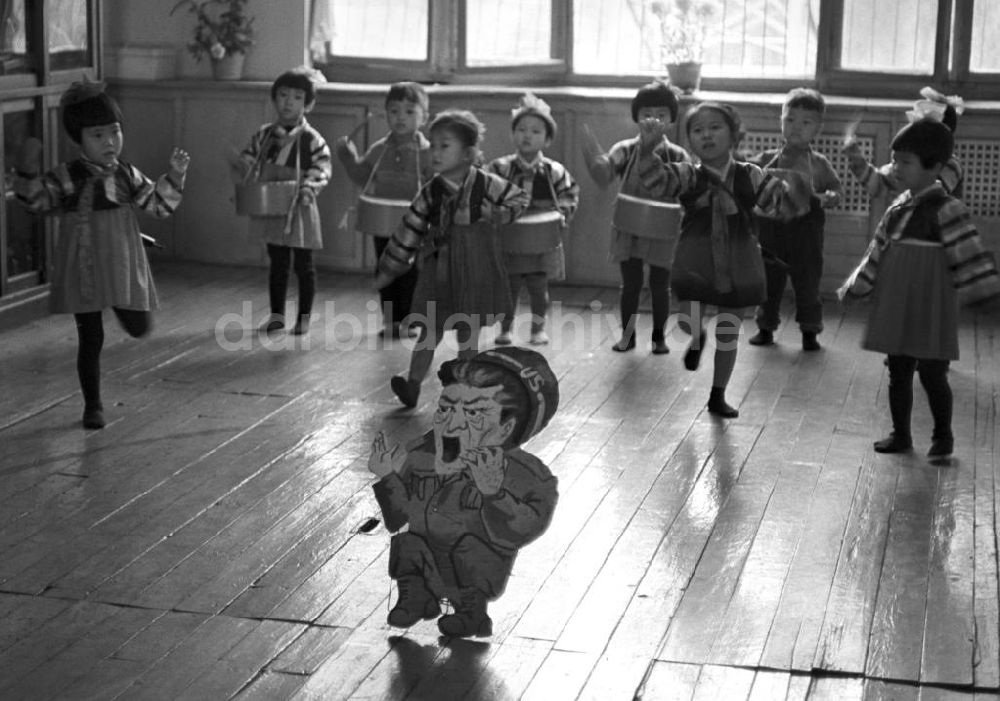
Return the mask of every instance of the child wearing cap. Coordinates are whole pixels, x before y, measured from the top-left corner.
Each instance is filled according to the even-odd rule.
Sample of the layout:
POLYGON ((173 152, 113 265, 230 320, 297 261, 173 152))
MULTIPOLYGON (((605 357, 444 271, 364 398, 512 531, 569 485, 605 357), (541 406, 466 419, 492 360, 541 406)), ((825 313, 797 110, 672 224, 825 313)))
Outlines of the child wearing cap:
POLYGON ((412 352, 407 376, 393 375, 389 386, 402 403, 409 408, 417 406, 422 382, 430 369, 436 349, 446 331, 456 331, 460 358, 477 354, 481 327, 491 325, 512 311, 507 277, 495 227, 514 220, 528 204, 529 195, 513 184, 481 167, 480 143, 486 127, 468 110, 448 109, 438 114, 429 127, 433 178, 420 190, 380 258, 374 286, 380 289, 416 265, 419 274, 412 305, 414 321, 421 329, 412 352))
MULTIPOLYGON (((385 97, 386 120, 390 131, 387 135, 376 140, 361 157, 349 136, 342 136, 335 144, 336 154, 351 180, 369 195, 384 199, 412 201, 420 188, 431 176, 428 139, 419 131, 428 117, 428 97, 425 89, 420 83, 405 81, 391 85, 385 97)), ((384 334, 392 338, 400 338, 402 322, 410 312, 411 301, 417 278, 417 270, 415 266, 379 291, 383 312, 384 334)), ((389 242, 389 236, 372 234, 376 259, 381 256, 389 242)))
POLYGON ((456 637, 492 635, 492 621, 487 612, 488 603, 504 593, 518 550, 537 538, 548 527, 558 498, 556 478, 538 458, 519 447, 545 427, 555 413, 559 399, 557 379, 543 356, 527 348, 499 347, 465 359, 446 361, 438 371, 443 386, 431 430, 406 447, 388 446, 381 431, 373 441, 368 469, 379 478, 373 487, 387 529, 392 532, 388 572, 398 585, 398 599, 388 615, 389 625, 403 628, 441 615, 440 600, 447 597, 455 611, 438 619, 440 633, 456 637))
MULTIPOLYGON (((529 93, 522 97, 518 106, 512 110, 511 129, 515 152, 495 159, 487 165, 487 170, 504 178, 529 193, 532 200, 522 216, 555 211, 561 215, 560 228, 564 228, 575 211, 579 200, 579 187, 564 165, 544 155, 543 150, 549 147, 556 134, 556 123, 547 102, 529 93)), ((500 233, 509 280, 512 302, 515 311, 522 286, 527 286, 531 312, 530 344, 543 345, 549 342, 544 323, 550 304, 548 281, 565 279, 565 256, 561 240, 555 240, 552 248, 539 252, 525 252, 508 248, 505 243, 505 228, 501 226, 500 233)), ((513 312, 501 321, 501 333, 495 338, 497 345, 508 345, 512 342, 513 312)))
POLYGON ((298 281, 298 317, 291 333, 298 335, 308 333, 316 285, 313 251, 324 247, 316 197, 328 183, 332 173, 330 149, 321 134, 308 123, 305 116, 316 104, 316 84, 324 82, 322 74, 310 68, 300 67, 282 73, 271 85, 270 94, 277 118, 274 122, 261 126, 252 136, 249 143, 232 163, 241 179, 252 173, 259 181, 278 181, 297 180, 299 186, 297 198, 288 216, 254 217, 252 221, 262 233, 270 260, 269 287, 270 314, 261 325, 261 332, 272 333, 285 329, 285 312, 289 265, 293 265, 298 281))
MULTIPOLYGON (((643 285, 644 267, 649 266, 649 285, 653 312, 652 351, 656 355, 670 352, 665 340, 665 329, 670 313, 670 269, 674 252, 672 244, 666 239, 636 236, 612 227, 611 259, 619 264, 622 282, 620 308, 623 331, 620 340, 612 346, 614 351, 623 352, 632 350, 636 344, 635 336, 638 305, 643 285)), ((655 199, 637 176, 635 165, 637 159, 639 136, 617 142, 606 154, 590 129, 585 127, 583 145, 584 158, 589 174, 599 186, 606 187, 616 179, 621 179, 620 193, 646 199, 655 199)), ((666 163, 692 161, 686 150, 670 142, 665 133, 678 118, 678 99, 673 89, 663 81, 655 81, 640 88, 631 102, 631 118, 637 124, 646 119, 657 119, 664 125, 664 134, 653 151, 655 157, 666 163)), ((669 198, 662 201, 676 203, 677 199, 669 198)))
POLYGON ((928 456, 939 459, 952 454, 954 443, 951 425, 953 398, 947 375, 950 361, 958 359, 958 302, 976 304, 1000 293, 1000 279, 993 258, 985 251, 966 205, 948 193, 939 178, 953 151, 952 131, 938 120, 923 117, 902 128, 892 141, 893 176, 904 190, 882 216, 865 257, 838 292, 839 299, 872 297, 872 305, 861 347, 888 355, 889 386, 887 391, 893 432, 874 443, 875 452, 896 453, 912 449, 911 424, 913 374, 917 373, 926 393, 934 423, 928 456))
POLYGON ((53 252, 50 302, 53 313, 73 313, 78 335, 77 372, 84 400, 83 426, 91 430, 105 427, 100 381, 100 356, 104 341, 102 310, 111 308, 126 332, 133 337, 147 336, 152 326, 152 311, 157 305, 157 296, 135 212, 137 208, 157 218, 169 217, 180 203, 189 159, 187 152, 175 147, 170 155, 168 172, 153 182, 136 167, 119 159, 124 143, 124 120, 117 102, 104 91, 104 83, 73 83, 61 97, 62 123, 71 140, 79 146, 79 156, 42 174, 42 144, 36 139, 28 139, 19 150, 14 187, 18 199, 32 212, 57 214, 60 218, 60 231, 53 252))

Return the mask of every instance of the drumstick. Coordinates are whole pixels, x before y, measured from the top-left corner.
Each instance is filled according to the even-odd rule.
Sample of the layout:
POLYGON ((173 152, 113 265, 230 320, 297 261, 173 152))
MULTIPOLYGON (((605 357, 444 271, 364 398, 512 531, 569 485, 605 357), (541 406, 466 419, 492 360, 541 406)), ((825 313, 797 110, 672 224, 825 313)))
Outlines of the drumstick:
POLYGON ((348 136, 348 140, 353 142, 363 128, 367 126, 370 121, 378 115, 366 107, 366 116, 359 124, 355 126, 348 136))
POLYGON ((855 143, 857 130, 862 121, 861 114, 858 114, 850 120, 845 128, 843 143, 844 147, 849 146, 855 143))

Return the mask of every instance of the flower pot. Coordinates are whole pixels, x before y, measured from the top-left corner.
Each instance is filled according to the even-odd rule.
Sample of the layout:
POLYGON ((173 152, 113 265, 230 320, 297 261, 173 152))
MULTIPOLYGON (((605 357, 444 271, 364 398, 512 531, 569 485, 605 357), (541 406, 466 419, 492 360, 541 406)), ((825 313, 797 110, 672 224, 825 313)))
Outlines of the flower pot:
POLYGON ((241 53, 231 53, 220 59, 212 59, 212 66, 213 76, 215 80, 240 80, 242 77, 245 55, 241 53))
POLYGON ((673 63, 666 64, 666 68, 668 73, 671 85, 681 90, 686 94, 690 94, 699 88, 701 75, 701 62, 693 62, 673 63))

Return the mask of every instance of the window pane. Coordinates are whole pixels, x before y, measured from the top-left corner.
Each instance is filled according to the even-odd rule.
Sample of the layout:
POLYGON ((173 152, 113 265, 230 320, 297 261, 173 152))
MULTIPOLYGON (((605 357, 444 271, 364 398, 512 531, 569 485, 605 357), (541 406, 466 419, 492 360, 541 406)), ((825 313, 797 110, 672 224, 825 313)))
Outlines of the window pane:
POLYGON ((1000 3, 980 1, 975 3, 973 18, 973 34, 971 44, 970 70, 974 72, 1000 72, 1000 46, 995 42, 1000 30, 1000 3))
POLYGON ((468 0, 466 20, 466 61, 468 66, 486 66, 537 63, 549 60, 551 56, 552 0, 468 0))
POLYGON ((24 0, 14 0, 3 4, 0 8, 0 23, 2 23, 2 32, 0 32, 0 65, 4 74, 29 72, 27 57, 27 32, 24 0))
POLYGON ((607 74, 664 73, 664 65, 673 53, 672 38, 678 35, 677 28, 687 29, 687 36, 704 36, 704 44, 692 46, 695 55, 700 52, 703 65, 702 74, 707 76, 732 77, 805 78, 814 76, 819 6, 819 0, 692 0, 688 3, 676 3, 669 0, 577 0, 574 4, 574 71, 578 73, 607 74), (686 22, 674 12, 680 5, 690 5, 694 14, 704 7, 705 17, 701 22, 692 14, 686 22))
POLYGON ((844 11, 841 67, 845 69, 917 74, 929 74, 933 72, 938 6, 938 0, 844 0, 844 11))
POLYGON ((60 69, 90 65, 88 14, 88 0, 48 0, 48 44, 53 69, 60 69))
POLYGON ((326 25, 331 56, 375 57, 402 60, 426 61, 428 57, 428 10, 429 0, 318 0, 314 25, 314 42, 317 28, 326 25))
POLYGON ((37 272, 43 269, 44 238, 41 233, 42 219, 31 215, 25 208, 15 201, 11 186, 18 146, 29 136, 35 136, 33 112, 24 111, 5 114, 3 118, 3 133, 5 152, 4 171, 7 175, 4 193, 6 201, 7 219, 7 268, 9 278, 29 272, 37 272))

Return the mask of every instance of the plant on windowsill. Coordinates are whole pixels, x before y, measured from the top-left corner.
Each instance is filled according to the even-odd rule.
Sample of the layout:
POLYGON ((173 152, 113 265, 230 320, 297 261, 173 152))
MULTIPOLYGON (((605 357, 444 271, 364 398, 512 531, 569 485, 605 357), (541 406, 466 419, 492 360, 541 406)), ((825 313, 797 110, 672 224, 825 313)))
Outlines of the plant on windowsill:
POLYGON ((651 0, 650 9, 659 20, 661 57, 669 75, 671 84, 687 93, 693 92, 700 85, 701 63, 709 25, 716 12, 716 3, 712 0, 651 0))
POLYGON ((179 0, 171 10, 170 15, 184 7, 196 17, 193 41, 186 46, 194 59, 199 62, 207 55, 211 60, 214 77, 219 80, 237 80, 241 78, 244 57, 254 42, 254 17, 248 17, 246 13, 247 0, 179 0))

